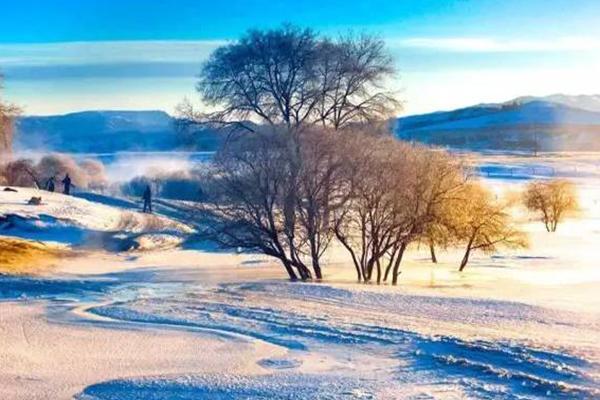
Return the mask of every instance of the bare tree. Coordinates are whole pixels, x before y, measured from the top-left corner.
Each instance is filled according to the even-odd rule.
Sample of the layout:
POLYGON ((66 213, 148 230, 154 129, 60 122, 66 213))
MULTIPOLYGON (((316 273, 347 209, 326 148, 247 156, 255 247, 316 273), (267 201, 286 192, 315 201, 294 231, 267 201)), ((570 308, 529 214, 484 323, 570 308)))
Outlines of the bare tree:
POLYGON ((213 170, 207 171, 205 190, 206 202, 200 205, 199 214, 206 226, 204 234, 224 247, 258 251, 276 258, 283 264, 291 279, 322 278, 320 259, 333 239, 333 232, 330 227, 329 214, 323 204, 327 202, 330 208, 334 210, 342 206, 348 198, 349 185, 346 181, 349 154, 340 134, 334 131, 306 130, 302 134, 299 151, 303 160, 301 167, 297 172, 293 171, 286 133, 276 130, 264 129, 254 133, 239 136, 220 151, 213 163, 213 170), (294 204, 289 208, 289 192, 294 192, 294 204), (290 220, 294 220, 293 230, 290 229, 290 220), (290 179, 296 173, 296 180, 290 179))
POLYGON ((447 203, 453 200, 467 181, 468 175, 459 160, 447 153, 442 151, 415 146, 415 151, 406 168, 411 171, 404 183, 406 187, 405 196, 402 200, 405 210, 404 214, 403 230, 399 231, 397 239, 391 250, 388 264, 384 276, 386 281, 391 273, 392 284, 397 284, 400 268, 404 253, 410 244, 422 238, 431 228, 432 224, 438 224, 444 218, 448 208, 447 203))
POLYGON ((251 30, 238 41, 218 48, 203 66, 197 88, 204 103, 217 111, 202 114, 192 113, 188 106, 186 114, 198 122, 228 124, 253 130, 248 120, 291 128, 317 124, 335 129, 341 129, 351 124, 388 119, 401 106, 390 91, 383 89, 386 80, 394 76, 393 60, 386 51, 382 40, 366 35, 357 38, 349 36, 335 40, 320 37, 312 30, 285 25, 281 28, 265 31, 251 30))
MULTIPOLYGON (((387 54, 381 40, 365 36, 356 39, 346 38, 335 41, 322 38, 311 30, 287 25, 277 29, 265 31, 251 30, 238 41, 218 48, 203 66, 197 88, 204 103, 215 111, 197 114, 189 105, 182 107, 184 119, 207 125, 228 126, 251 132, 262 138, 268 129, 268 139, 261 144, 262 148, 252 147, 256 154, 242 152, 244 157, 253 157, 245 164, 231 164, 231 160, 239 159, 240 146, 234 145, 235 153, 225 148, 221 154, 230 164, 220 164, 222 176, 239 178, 238 169, 252 165, 251 173, 260 172, 272 178, 285 171, 285 176, 277 178, 276 192, 267 191, 269 199, 273 195, 273 210, 263 210, 267 214, 274 214, 270 229, 277 231, 277 245, 270 247, 281 247, 275 256, 287 265, 288 275, 295 268, 302 279, 312 276, 303 260, 308 255, 316 279, 322 276, 319 260, 332 237, 330 227, 331 213, 346 196, 340 189, 344 184, 338 171, 349 164, 339 162, 339 153, 334 151, 326 132, 347 129, 355 125, 391 117, 400 105, 391 94, 382 89, 384 81, 393 74, 392 60, 387 54), (268 166, 280 169, 278 173, 254 168, 260 155, 274 156, 263 152, 267 150, 286 155, 283 164, 268 166), (324 133, 321 139, 314 132, 324 133)), ((263 219, 246 219, 263 227, 263 219)), ((230 203, 240 200, 225 196, 230 203)), ((229 178, 224 184, 231 184, 236 181, 229 178)), ((273 255, 272 249, 260 248, 263 252, 267 250, 273 255)))
MULTIPOLYGON (((13 126, 15 117, 19 115, 20 109, 14 105, 3 102, 0 96, 0 155, 10 153, 12 149, 14 126, 13 126)), ((2 89, 2 76, 0 73, 0 93, 2 89)))
POLYGON ((375 137, 363 134, 355 137, 352 162, 355 166, 346 170, 353 175, 346 180, 352 182, 349 202, 334 212, 333 228, 337 238, 350 255, 354 264, 358 279, 367 282, 371 281, 375 269, 376 279, 379 284, 383 279, 382 263, 384 257, 397 241, 398 232, 403 229, 403 206, 400 199, 405 188, 402 182, 407 164, 404 160, 411 148, 391 138, 375 137))
POLYGON ((475 183, 466 186, 462 192, 461 207, 454 207, 453 225, 456 236, 466 244, 466 249, 458 271, 463 271, 466 266, 473 251, 479 250, 489 253, 496 251, 499 246, 511 248, 522 248, 528 245, 526 235, 512 225, 509 210, 510 204, 494 199, 490 192, 480 185, 475 183))
POLYGON ((307 246, 307 253, 310 257, 313 270, 317 279, 322 279, 320 259, 331 242, 334 236, 334 232, 331 228, 331 219, 332 213, 341 208, 349 201, 356 175, 357 165, 353 151, 355 149, 340 131, 313 128, 304 131, 300 144, 302 163, 298 176, 296 213, 299 232, 307 246))
POLYGON ((397 283, 400 265, 405 251, 411 243, 422 238, 433 222, 437 221, 443 210, 442 206, 447 199, 465 183, 465 176, 459 164, 449 156, 442 152, 409 145, 390 138, 373 137, 365 136, 355 152, 365 158, 358 160, 356 178, 351 200, 336 213, 334 229, 337 238, 349 252, 356 268, 358 279, 367 282, 371 280, 375 270, 377 282, 386 281, 391 275, 393 284, 397 283))
POLYGON ((239 248, 251 251, 258 251, 278 259, 282 263, 291 279, 307 279, 312 275, 303 263, 299 262, 296 250, 298 246, 297 238, 286 231, 286 219, 283 206, 288 189, 290 172, 288 152, 285 137, 275 132, 259 132, 255 135, 245 135, 232 142, 219 153, 213 162, 214 170, 208 172, 207 180, 206 201, 200 206, 199 213, 205 228, 204 235, 226 248, 239 248))
POLYGON ((565 216, 578 210, 579 208, 576 190, 574 184, 569 181, 561 179, 554 179, 547 181, 536 181, 529 184, 524 193, 523 201, 525 205, 530 211, 538 213, 548 232, 555 232, 559 223, 563 220, 565 216))
POLYGON ((432 263, 438 263, 436 249, 446 250, 448 248, 460 244, 460 238, 457 237, 455 230, 458 222, 457 217, 462 215, 456 211, 464 207, 466 201, 464 192, 470 183, 470 171, 459 162, 454 167, 461 171, 464 177, 460 178, 451 174, 449 182, 450 186, 446 186, 447 190, 441 197, 441 201, 437 201, 435 207, 431 209, 430 215, 421 235, 418 239, 419 243, 428 247, 432 263))
POLYGON ((341 130, 351 124, 362 123, 372 124, 378 121, 386 120, 398 110, 401 105, 395 97, 393 92, 385 90, 386 79, 393 77, 395 73, 393 60, 385 48, 385 43, 381 39, 367 35, 355 36, 347 35, 341 37, 337 40, 323 39, 319 44, 316 68, 317 91, 318 102, 314 118, 315 122, 341 130))

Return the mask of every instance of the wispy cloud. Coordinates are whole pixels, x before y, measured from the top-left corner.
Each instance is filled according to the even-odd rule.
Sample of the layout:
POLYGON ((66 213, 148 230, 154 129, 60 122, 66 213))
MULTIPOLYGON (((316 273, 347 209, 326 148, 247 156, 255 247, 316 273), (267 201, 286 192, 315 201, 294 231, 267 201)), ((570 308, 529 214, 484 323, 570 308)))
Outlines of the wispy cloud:
MULTIPOLYGON (((12 101, 22 105, 29 114, 54 114, 86 109, 162 109, 170 111, 186 96, 194 99, 194 87, 201 64, 213 50, 227 42, 223 41, 114 41, 110 42, 82 42, 39 44, 0 44, 0 68, 5 75, 5 95, 12 101)), ((600 67, 600 37, 566 37, 543 40, 522 40, 502 38, 445 36, 447 37, 388 37, 387 42, 394 54, 411 53, 405 58, 398 57, 402 80, 393 84, 406 88, 405 97, 408 113, 448 109, 483 101, 496 101, 529 94, 541 95, 553 92, 580 93, 600 93, 600 81, 595 77, 600 67)))
MULTIPOLYGON (((206 59, 213 50, 227 41, 206 40, 204 41, 123 41, 48 43, 40 44, 0 44, 0 67, 5 69, 27 67, 79 66, 89 65, 173 63, 196 64, 206 59)), ((504 39, 481 37, 410 37, 408 38, 388 38, 387 42, 392 47, 397 48, 445 52, 480 53, 569 52, 600 51, 600 38, 590 37, 564 37, 546 40, 504 39)))
POLYGON ((176 62, 197 62, 204 59, 216 48, 226 41, 123 41, 101 42, 76 42, 32 44, 0 44, 0 66, 35 66, 105 64, 143 63, 176 62))
POLYGON ((593 51, 600 50, 600 39, 588 37, 573 37, 549 38, 546 40, 534 40, 520 39, 514 40, 478 37, 456 37, 434 38, 418 37, 416 38, 397 38, 388 40, 391 46, 406 48, 449 52, 492 53, 547 52, 593 51))

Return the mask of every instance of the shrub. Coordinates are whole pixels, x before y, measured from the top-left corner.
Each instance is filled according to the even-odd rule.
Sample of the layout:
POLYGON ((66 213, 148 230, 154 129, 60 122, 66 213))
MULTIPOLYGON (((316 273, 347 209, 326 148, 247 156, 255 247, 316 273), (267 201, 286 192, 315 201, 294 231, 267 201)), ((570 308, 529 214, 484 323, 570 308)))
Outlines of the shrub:
POLYGON ((540 219, 544 224, 547 232, 555 232, 559 223, 563 220, 565 216, 577 211, 579 207, 576 190, 574 184, 568 180, 560 179, 554 179, 546 181, 536 181, 529 184, 526 189, 523 196, 523 202, 527 209, 538 214, 540 219))
POLYGON ((127 182, 121 186, 122 193, 129 196, 140 197, 148 184, 155 196, 175 200, 198 201, 201 199, 203 191, 202 175, 197 171, 177 171, 179 172, 161 173, 155 173, 149 176, 138 176, 127 182))
POLYGON ((8 163, 1 168, 2 172, 2 180, 6 185, 13 186, 36 187, 41 187, 41 181, 34 164, 32 160, 26 159, 19 159, 8 163))
POLYGON ((92 189, 97 190, 105 188, 108 182, 105 173, 104 166, 101 162, 89 159, 77 164, 76 159, 64 154, 51 154, 42 157, 37 163, 29 159, 19 159, 9 162, 0 168, 0 181, 12 186, 34 187, 43 188, 50 177, 55 177, 58 181, 68 173, 76 187, 83 189, 92 189))

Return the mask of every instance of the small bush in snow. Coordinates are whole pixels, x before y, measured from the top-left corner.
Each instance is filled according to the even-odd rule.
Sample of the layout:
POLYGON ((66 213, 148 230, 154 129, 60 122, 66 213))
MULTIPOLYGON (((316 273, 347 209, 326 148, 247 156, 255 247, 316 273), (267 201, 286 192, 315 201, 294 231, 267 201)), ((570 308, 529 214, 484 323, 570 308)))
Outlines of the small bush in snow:
POLYGON ((523 200, 524 204, 529 210, 538 214, 540 219, 544 224, 547 232, 555 232, 559 223, 568 215, 573 213, 579 209, 577 195, 574 184, 569 181, 561 179, 556 179, 545 181, 536 181, 529 184, 525 190, 523 200))

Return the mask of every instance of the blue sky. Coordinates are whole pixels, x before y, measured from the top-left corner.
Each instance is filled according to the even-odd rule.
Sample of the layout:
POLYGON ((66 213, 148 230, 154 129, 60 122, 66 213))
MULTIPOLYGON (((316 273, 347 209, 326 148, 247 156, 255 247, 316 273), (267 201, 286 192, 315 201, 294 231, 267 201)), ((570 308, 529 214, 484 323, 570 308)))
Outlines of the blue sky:
POLYGON ((372 32, 383 36, 396 60, 400 78, 389 84, 401 93, 408 114, 454 108, 480 102, 502 101, 521 95, 541 95, 559 92, 574 94, 600 93, 600 5, 599 0, 526 0, 517 1, 461 0, 281 1, 120 0, 22 0, 3 2, 0 29, 0 69, 5 73, 5 97, 23 106, 28 114, 61 113, 86 109, 162 109, 171 112, 184 97, 193 98, 195 77, 201 63, 215 47, 237 37, 250 27, 267 28, 288 22, 311 27, 325 34, 334 34, 347 30, 372 32))

